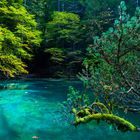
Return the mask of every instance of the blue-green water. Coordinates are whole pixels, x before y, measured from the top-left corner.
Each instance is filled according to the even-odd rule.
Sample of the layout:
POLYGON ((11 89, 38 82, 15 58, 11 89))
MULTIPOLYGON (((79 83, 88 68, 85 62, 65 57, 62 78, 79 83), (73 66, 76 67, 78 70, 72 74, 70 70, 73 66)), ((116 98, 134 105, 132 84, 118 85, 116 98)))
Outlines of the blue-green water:
MULTIPOLYGON (((68 85, 72 85, 81 90, 81 83, 77 81, 56 80, 50 79, 29 79, 31 80, 9 81, 4 81, 0 83, 1 87, 6 86, 0 90, 0 140, 33 140, 34 136, 37 136, 39 140, 140 140, 140 133, 132 132, 123 133, 119 131, 115 131, 111 126, 103 122, 98 125, 94 122, 87 124, 81 125, 76 128, 69 124, 67 124, 65 120, 61 118, 61 114, 59 111, 59 105, 62 101, 66 100, 68 85)), ((125 117, 131 121, 138 126, 140 126, 140 114, 130 114, 122 117, 125 117)))

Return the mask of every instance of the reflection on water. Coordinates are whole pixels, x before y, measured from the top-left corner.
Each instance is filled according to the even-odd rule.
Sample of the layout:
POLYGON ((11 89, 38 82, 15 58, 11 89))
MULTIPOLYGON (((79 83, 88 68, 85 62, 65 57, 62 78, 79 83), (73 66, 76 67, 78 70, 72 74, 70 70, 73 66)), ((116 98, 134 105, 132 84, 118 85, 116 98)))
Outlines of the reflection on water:
MULTIPOLYGON (((104 123, 97 125, 96 122, 91 122, 90 124, 82 125, 76 128, 68 124, 61 119, 61 113, 57 110, 59 110, 59 103, 65 100, 67 95, 66 96, 67 90, 69 85, 73 85, 79 89, 81 89, 81 83, 77 81, 56 80, 42 79, 29 79, 31 80, 17 81, 4 81, 0 83, 0 140, 31 140, 35 139, 44 140, 100 140, 130 140, 135 139, 133 140, 138 140, 140 136, 140 133, 133 133, 131 132, 125 133, 114 131, 111 126, 104 123)), ((140 126, 139 115, 132 114, 128 116, 131 121, 140 126)))

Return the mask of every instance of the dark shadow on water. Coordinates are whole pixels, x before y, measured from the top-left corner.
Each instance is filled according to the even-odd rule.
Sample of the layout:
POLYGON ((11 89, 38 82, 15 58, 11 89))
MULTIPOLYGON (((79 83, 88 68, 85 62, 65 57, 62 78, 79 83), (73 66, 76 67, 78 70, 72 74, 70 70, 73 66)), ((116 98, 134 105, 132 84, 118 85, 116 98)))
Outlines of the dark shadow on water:
POLYGON ((8 123, 8 121, 5 115, 4 114, 2 107, 0 109, 0 140, 18 140, 19 138, 19 133, 12 128, 8 123))

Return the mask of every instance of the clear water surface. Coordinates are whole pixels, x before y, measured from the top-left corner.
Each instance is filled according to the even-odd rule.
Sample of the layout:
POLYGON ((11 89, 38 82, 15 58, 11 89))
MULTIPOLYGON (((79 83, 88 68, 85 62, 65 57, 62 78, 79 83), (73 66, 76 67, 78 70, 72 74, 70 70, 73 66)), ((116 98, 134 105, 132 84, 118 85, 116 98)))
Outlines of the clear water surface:
MULTIPOLYGON (((75 127, 71 125, 66 123, 61 117, 61 113, 59 111, 59 105, 62 101, 66 100, 68 86, 72 85, 80 89, 82 88, 82 84, 78 81, 69 81, 62 79, 58 80, 50 79, 27 79, 29 80, 4 81, 0 83, 0 140, 31 140, 35 139, 44 140, 140 140, 140 133, 135 132, 131 132, 123 133, 119 131, 115 131, 111 126, 103 122, 98 125, 94 121, 88 124, 81 125, 75 128, 75 127)), ((131 121, 138 126, 140 126, 140 114, 129 114, 131 115, 122 116, 131 121)))

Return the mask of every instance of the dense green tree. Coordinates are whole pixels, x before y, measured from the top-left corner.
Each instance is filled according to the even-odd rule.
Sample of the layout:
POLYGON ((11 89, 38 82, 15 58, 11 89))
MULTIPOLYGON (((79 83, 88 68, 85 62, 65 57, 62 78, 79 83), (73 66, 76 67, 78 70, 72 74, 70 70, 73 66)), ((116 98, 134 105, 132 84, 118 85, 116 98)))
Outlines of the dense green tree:
POLYGON ((66 45, 62 43, 64 42, 69 43, 71 44, 76 43, 77 39, 76 41, 76 36, 75 32, 78 27, 78 26, 80 22, 79 16, 75 14, 71 13, 63 12, 54 12, 52 16, 52 20, 51 21, 47 23, 46 40, 48 42, 53 46, 58 46, 63 47, 63 45, 66 45))
POLYGON ((121 4, 119 7, 119 13, 120 15, 118 19, 114 21, 114 26, 107 31, 102 33, 101 37, 96 36, 94 39, 94 45, 88 48, 88 56, 84 62, 85 69, 83 69, 83 74, 80 75, 80 79, 84 82, 85 85, 93 89, 94 93, 98 97, 102 96, 107 105, 109 106, 118 104, 130 110, 136 110, 140 103, 139 102, 140 95, 139 92, 139 80, 140 82, 139 75, 139 66, 140 36, 140 10, 139 6, 136 10, 135 16, 131 17, 125 13, 127 9, 124 2, 121 2, 121 4))
POLYGON ((52 20, 50 20, 47 24, 46 31, 46 35, 45 39, 46 43, 46 47, 45 52, 50 55, 50 59, 52 63, 53 64, 58 63, 63 65, 60 66, 65 67, 65 71, 69 71, 69 70, 73 68, 68 67, 76 64, 79 63, 79 62, 81 58, 77 56, 80 56, 81 52, 80 48, 78 46, 79 41, 80 43, 80 38, 78 37, 79 33, 79 29, 80 19, 78 15, 72 13, 64 12, 54 12, 52 15, 52 20), (67 67, 71 68, 68 70, 67 67), (74 63, 75 61, 75 64, 74 63))
POLYGON ((0 71, 5 75, 13 77, 14 75, 18 75, 21 73, 27 73, 26 66, 26 65, 23 61, 23 60, 32 58, 31 57, 31 53, 33 46, 39 46, 41 40, 40 35, 40 31, 36 30, 37 24, 34 19, 34 16, 28 13, 26 9, 18 3, 13 3, 16 2, 20 2, 18 1, 2 1, 0 9, 0 57, 0 71))

